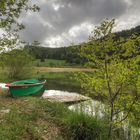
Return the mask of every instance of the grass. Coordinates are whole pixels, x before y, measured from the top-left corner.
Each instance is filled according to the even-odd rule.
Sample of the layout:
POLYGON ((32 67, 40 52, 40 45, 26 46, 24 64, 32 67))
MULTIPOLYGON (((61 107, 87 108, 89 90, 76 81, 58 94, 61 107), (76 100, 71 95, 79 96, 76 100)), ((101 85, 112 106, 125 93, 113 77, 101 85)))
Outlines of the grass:
POLYGON ((7 139, 11 140, 28 139, 26 140, 34 139, 43 140, 44 138, 48 138, 48 140, 52 140, 63 139, 60 133, 59 127, 53 122, 50 116, 51 116, 51 112, 44 112, 46 111, 42 108, 40 98, 30 97, 20 98, 14 99, 1 93, 0 102, 0 112, 1 110, 0 119, 1 126, 0 129, 0 136, 1 140, 5 140, 7 139), (3 110, 11 110, 7 113, 1 113, 5 111, 3 110))
POLYGON ((93 117, 91 117, 82 113, 78 114, 79 113, 71 113, 73 114, 69 114, 65 120, 66 121, 65 123, 67 124, 68 132, 71 131, 72 135, 72 137, 76 140, 91 140, 95 139, 99 140, 104 139, 102 140, 107 140, 107 133, 108 129, 103 121, 93 117))
POLYGON ((36 60, 35 65, 35 66, 40 67, 81 67, 80 63, 79 65, 77 64, 70 64, 65 62, 67 61, 63 60, 49 59, 45 59, 46 60, 44 62, 39 61, 41 60, 36 60))
POLYGON ((0 67, 0 82, 7 82, 9 80, 5 70, 4 69, 0 67))
POLYGON ((12 98, 9 96, 4 92, 0 94, 0 126, 1 124, 0 131, 0 139, 3 140, 17 140, 21 139, 28 140, 34 139, 39 140, 71 140, 69 139, 74 140, 74 139, 81 140, 80 138, 83 133, 83 140, 87 140, 85 139, 92 140, 100 136, 101 138, 104 128, 104 124, 98 120, 94 118, 88 117, 85 115, 78 114, 74 112, 71 112, 67 107, 67 106, 61 103, 52 103, 44 99, 35 97, 12 98))

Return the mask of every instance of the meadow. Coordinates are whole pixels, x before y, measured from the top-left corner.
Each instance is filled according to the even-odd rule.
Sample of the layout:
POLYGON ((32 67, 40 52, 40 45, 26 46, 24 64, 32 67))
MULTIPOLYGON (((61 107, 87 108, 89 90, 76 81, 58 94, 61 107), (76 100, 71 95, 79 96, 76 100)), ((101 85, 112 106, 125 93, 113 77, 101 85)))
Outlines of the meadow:
POLYGON ((64 60, 50 59, 44 59, 43 63, 42 61, 41 63, 40 59, 37 59, 34 63, 35 66, 40 67, 62 67, 60 68, 67 67, 82 67, 80 64, 68 63, 64 60))

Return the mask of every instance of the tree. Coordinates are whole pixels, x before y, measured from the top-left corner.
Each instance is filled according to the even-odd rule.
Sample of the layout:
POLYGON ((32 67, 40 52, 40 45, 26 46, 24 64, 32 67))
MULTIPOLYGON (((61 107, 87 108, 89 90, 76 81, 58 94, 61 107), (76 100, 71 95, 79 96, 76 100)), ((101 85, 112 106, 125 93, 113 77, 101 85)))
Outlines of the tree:
POLYGON ((24 11, 28 12, 26 11, 30 10, 34 11, 34 12, 39 10, 39 7, 35 5, 29 5, 28 0, 1 0, 0 3, 0 28, 4 28, 2 29, 9 31, 9 29, 17 32, 18 31, 24 28, 24 25, 18 21, 18 19, 20 16, 20 14, 24 11), (17 25, 13 27, 15 28, 13 28, 12 24, 17 25))
POLYGON ((136 35, 133 35, 128 38, 117 38, 116 40, 115 34, 111 33, 114 26, 115 21, 114 19, 110 20, 107 19, 102 22, 100 26, 97 26, 91 35, 88 42, 81 45, 80 49, 80 53, 81 57, 86 58, 90 62, 94 63, 97 69, 95 70, 93 74, 81 73, 75 77, 81 82, 81 87, 87 91, 91 96, 99 96, 102 100, 108 107, 108 117, 109 125, 108 138, 111 139, 114 126, 119 126, 122 122, 128 118, 135 104, 138 103, 139 92, 138 87, 140 86, 139 81, 139 66, 138 64, 140 60, 139 51, 139 47, 140 37, 136 35))
POLYGON ((12 47, 13 46, 21 43, 21 41, 19 39, 18 32, 26 27, 21 23, 20 24, 19 20, 18 20, 20 16, 23 11, 27 12, 29 10, 35 11, 34 12, 39 10, 39 7, 35 5, 30 5, 28 2, 28 0, 1 0, 0 3, 0 30, 1 28, 4 32, 3 36, 1 37, 0 38, 0 51, 3 51, 3 49, 12 47))

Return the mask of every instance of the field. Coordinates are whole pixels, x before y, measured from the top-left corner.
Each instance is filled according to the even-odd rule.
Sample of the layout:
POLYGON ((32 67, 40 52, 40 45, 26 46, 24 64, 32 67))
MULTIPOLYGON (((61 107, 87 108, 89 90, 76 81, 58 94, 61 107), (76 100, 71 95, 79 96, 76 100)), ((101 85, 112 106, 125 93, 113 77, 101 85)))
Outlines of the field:
POLYGON ((57 68, 51 67, 37 67, 36 69, 40 72, 92 72, 96 69, 86 68, 71 68, 73 67, 69 68, 66 68, 62 67, 64 68, 56 67, 57 68))
POLYGON ((74 64, 72 64, 68 63, 67 64, 65 60, 61 60, 51 59, 45 59, 44 62, 39 61, 41 60, 36 60, 34 63, 35 66, 40 67, 81 67, 80 63, 79 65, 77 64, 72 63, 74 64))

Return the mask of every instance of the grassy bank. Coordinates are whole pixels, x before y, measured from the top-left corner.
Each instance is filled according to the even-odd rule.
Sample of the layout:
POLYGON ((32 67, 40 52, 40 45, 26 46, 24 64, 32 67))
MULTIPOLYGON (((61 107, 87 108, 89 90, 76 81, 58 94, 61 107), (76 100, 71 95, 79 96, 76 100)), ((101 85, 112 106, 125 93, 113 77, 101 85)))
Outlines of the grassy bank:
POLYGON ((73 139, 82 140, 80 139, 86 140, 101 139, 106 137, 106 127, 104 123, 100 120, 81 114, 74 113, 67 109, 67 106, 59 103, 52 103, 47 101, 47 100, 40 98, 32 97, 16 98, 12 98, 8 96, 4 93, 0 93, 0 125, 1 123, 0 132, 0 136, 1 140, 7 140, 5 139, 14 140, 22 140, 20 139, 29 140, 33 139, 40 140, 75 140, 73 139))
POLYGON ((0 117, 0 121, 1 125, 0 130, 0 136, 1 140, 7 140, 5 139, 14 140, 18 140, 22 139, 26 140, 37 139, 43 139, 47 138, 51 140, 56 139, 58 139, 62 137, 60 133, 59 127, 58 127, 50 120, 53 120, 49 118, 49 114, 44 111, 39 104, 40 99, 35 98, 31 97, 25 98, 14 99, 10 97, 6 96, 1 93, 0 102, 0 113, 1 111, 0 117))

